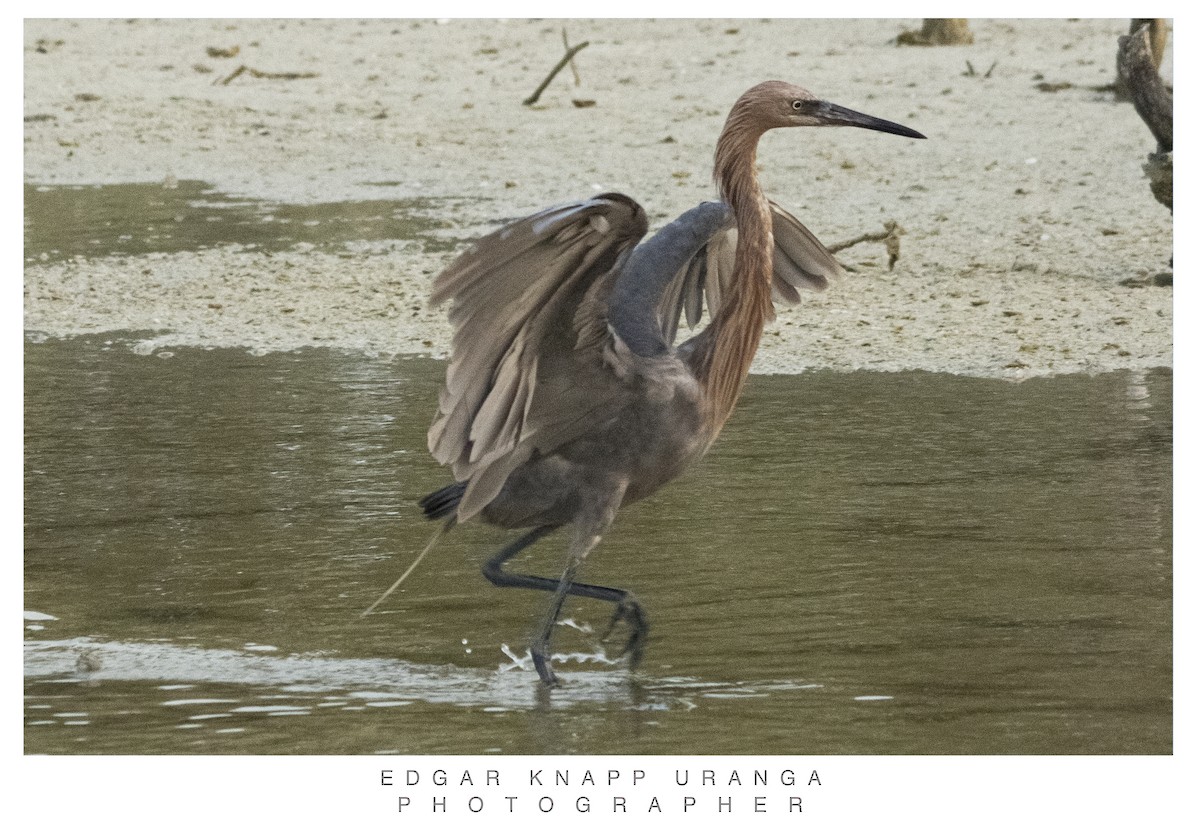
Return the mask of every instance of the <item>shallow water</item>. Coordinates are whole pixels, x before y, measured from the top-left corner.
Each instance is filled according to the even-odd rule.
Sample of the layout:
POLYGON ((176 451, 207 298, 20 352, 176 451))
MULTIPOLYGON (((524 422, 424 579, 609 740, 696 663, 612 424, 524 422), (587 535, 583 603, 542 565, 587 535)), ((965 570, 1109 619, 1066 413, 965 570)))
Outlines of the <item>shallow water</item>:
POLYGON ((226 245, 241 245, 244 249, 267 252, 293 249, 298 245, 339 250, 347 246, 387 244, 417 239, 429 250, 449 250, 457 243, 436 233, 449 223, 435 215, 446 210, 450 199, 376 200, 313 205, 287 204, 230 196, 201 181, 185 180, 159 183, 59 186, 25 184, 24 193, 25 219, 25 256, 28 261, 49 262, 81 256, 137 255, 197 250, 226 245))
MULTIPOLYGON (((1161 753, 1171 751, 1171 372, 1060 377, 1017 384, 921 373, 752 376, 744 401, 712 453, 691 474, 624 513, 585 568, 585 580, 633 588, 649 613, 653 635, 643 664, 633 676, 597 638, 608 618, 605 606, 571 601, 555 639, 563 688, 540 692, 523 646, 546 596, 492 588, 477 569, 507 535, 485 527, 458 527, 375 615, 359 618, 432 534, 413 500, 449 480, 423 447, 444 364, 322 350, 255 356, 231 348, 134 354, 135 335, 27 342, 25 350, 25 750, 54 753, 1161 753)), ((518 569, 557 573, 563 544, 552 536, 519 560, 518 569)))

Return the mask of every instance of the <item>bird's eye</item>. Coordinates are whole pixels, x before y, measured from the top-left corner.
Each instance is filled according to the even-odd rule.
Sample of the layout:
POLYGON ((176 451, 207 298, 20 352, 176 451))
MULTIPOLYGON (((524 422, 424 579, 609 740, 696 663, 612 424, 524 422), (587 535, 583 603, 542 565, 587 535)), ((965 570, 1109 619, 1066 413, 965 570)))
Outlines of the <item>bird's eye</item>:
POLYGON ((803 108, 804 102, 801 100, 795 100, 792 104, 792 109, 799 110, 803 108))

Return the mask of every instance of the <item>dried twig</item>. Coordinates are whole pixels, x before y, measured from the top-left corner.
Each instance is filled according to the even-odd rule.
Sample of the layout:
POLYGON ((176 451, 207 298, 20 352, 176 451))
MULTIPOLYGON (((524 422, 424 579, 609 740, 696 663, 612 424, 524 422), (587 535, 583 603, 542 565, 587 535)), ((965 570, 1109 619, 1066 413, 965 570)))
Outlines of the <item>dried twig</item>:
POLYGON ((886 221, 882 232, 866 233, 847 241, 826 245, 829 252, 835 253, 863 242, 884 242, 888 253, 888 266, 889 270, 893 269, 896 262, 900 256, 900 241, 899 237, 905 233, 904 229, 894 221, 886 221))
MULTIPOLYGON (((964 74, 964 76, 973 77, 978 75, 971 61, 967 60, 966 62, 967 70, 964 74)), ((982 76, 985 79, 990 78, 994 70, 998 64, 998 61, 994 61, 988 69, 982 76)))
POLYGON ((291 80, 311 78, 319 76, 314 72, 266 72, 254 69, 246 65, 242 64, 229 75, 224 78, 214 81, 213 85, 227 85, 239 76, 245 73, 257 78, 279 80, 291 80))
MULTIPOLYGON (((571 68, 574 80, 574 84, 577 86, 581 85, 581 79, 574 61, 573 56, 569 62, 570 68, 571 68)), ((564 49, 566 50, 570 49, 566 28, 565 25, 562 29, 562 36, 564 49)))
POLYGON ((578 52, 589 45, 588 40, 567 49, 566 53, 555 66, 548 75, 533 93, 523 101, 523 105, 530 106, 536 103, 542 93, 548 86, 556 75, 569 63, 578 52))

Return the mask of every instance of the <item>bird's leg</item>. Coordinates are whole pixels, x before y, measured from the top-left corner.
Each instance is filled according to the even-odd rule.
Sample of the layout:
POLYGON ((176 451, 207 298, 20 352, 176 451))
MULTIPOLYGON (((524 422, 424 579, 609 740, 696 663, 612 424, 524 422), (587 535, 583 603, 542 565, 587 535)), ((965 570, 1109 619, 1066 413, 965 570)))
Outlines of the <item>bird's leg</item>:
POLYGON ((606 641, 618 623, 624 621, 630 626, 630 635, 618 656, 622 656, 628 653, 630 657, 630 667, 635 668, 640 662, 649 630, 649 625, 645 617, 645 613, 638 602, 630 593, 626 592, 625 598, 619 601, 607 628, 601 637, 602 642, 606 641))
MULTIPOLYGON (((503 568, 504 564, 538 540, 556 530, 556 526, 544 526, 533 530, 505 547, 486 561, 482 568, 482 573, 494 585, 500 587, 523 588, 553 592, 557 590, 562 578, 557 579, 509 572, 503 568)), ((618 604, 618 608, 612 622, 604 634, 605 638, 620 619, 629 620, 633 617, 642 617, 642 612, 633 595, 626 590, 583 583, 572 582, 567 593, 571 595, 591 598, 618 604)))
POLYGON ((531 654, 536 669, 544 684, 555 687, 559 682, 549 664, 550 638, 566 598, 571 593, 575 576, 588 552, 598 544, 601 538, 600 533, 581 530, 578 526, 574 532, 568 553, 567 565, 556 587, 547 612, 532 641, 531 654))
POLYGON ((572 555, 551 600, 549 608, 533 639, 530 651, 536 669, 543 683, 548 686, 557 686, 559 682, 549 663, 549 643, 553 628, 557 621, 566 598, 570 592, 574 577, 583 558, 572 555))
MULTIPOLYGON (((566 568, 556 587, 547 612, 533 640, 531 654, 536 668, 544 684, 554 687, 558 682, 549 663, 550 638, 566 597, 573 592, 575 575, 588 554, 600 541, 603 533, 611 524, 623 499, 629 480, 609 479, 609 485, 592 490, 589 497, 580 497, 584 504, 573 523, 566 568)), ((606 597, 621 605, 630 603, 628 593, 613 589, 605 589, 606 597)), ((591 591, 598 591, 597 587, 591 587, 591 591)))
MULTIPOLYGON (((483 575, 494 585, 501 587, 534 588, 546 588, 535 583, 527 582, 532 579, 541 580, 546 578, 531 578, 525 575, 514 574, 504 571, 503 565, 514 556, 546 535, 556 530, 557 526, 541 526, 529 532, 503 548, 485 562, 482 568, 483 575)), ((550 590, 556 587, 554 581, 548 581, 550 590)))
POLYGON ((606 640, 619 621, 625 621, 631 628, 630 636, 620 654, 629 654, 631 668, 639 663, 648 634, 649 626, 640 605, 631 593, 622 589, 575 582, 574 578, 584 556, 599 540, 599 531, 592 530, 590 537, 577 531, 573 540, 571 557, 563 576, 557 579, 509 572, 503 568, 506 563, 538 540, 555 530, 557 526, 543 526, 534 529, 503 548, 489 559, 482 568, 483 575, 493 584, 499 587, 524 588, 554 592, 547 616, 538 631, 531 649, 540 677, 548 684, 554 684, 553 671, 548 667, 549 638, 567 595, 603 600, 618 605, 602 638, 606 640))

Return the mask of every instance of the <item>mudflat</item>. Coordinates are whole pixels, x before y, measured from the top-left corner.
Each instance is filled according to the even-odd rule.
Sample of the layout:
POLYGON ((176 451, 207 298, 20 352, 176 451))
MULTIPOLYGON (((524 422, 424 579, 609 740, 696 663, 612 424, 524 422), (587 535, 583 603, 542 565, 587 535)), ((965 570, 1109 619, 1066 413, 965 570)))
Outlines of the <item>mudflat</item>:
MULTIPOLYGON (((337 249, 302 242, 269 252, 249 243, 134 254, 26 255, 25 328, 33 336, 63 336, 109 330, 147 331, 139 348, 148 353, 179 345, 246 347, 257 353, 319 345, 387 354, 447 354, 450 325, 426 301, 430 281, 471 239, 542 207, 608 191, 625 192, 644 204, 654 229, 714 193, 711 154, 729 106, 744 89, 767 78, 796 82, 823 98, 920 130, 926 142, 854 129, 787 130, 766 135, 758 156, 765 190, 829 245, 897 224, 905 230, 894 268, 882 243, 859 243, 838 253, 849 276, 779 315, 768 328, 753 370, 770 373, 914 369, 1006 378, 1171 366, 1172 287, 1152 285, 1155 275, 1171 272, 1172 215, 1151 196, 1142 165, 1154 142, 1133 109, 1110 91, 1123 20, 971 20, 973 45, 899 48, 894 39, 917 20, 448 20, 27 20, 25 24, 25 180, 28 189, 203 182, 225 198, 338 209, 365 201, 395 201, 420 211, 425 232, 385 243, 349 241, 337 249), (532 107, 522 104, 563 53, 567 41, 589 45, 559 74, 532 107)), ((1168 44, 1162 75, 1171 82, 1172 51, 1168 44)))

